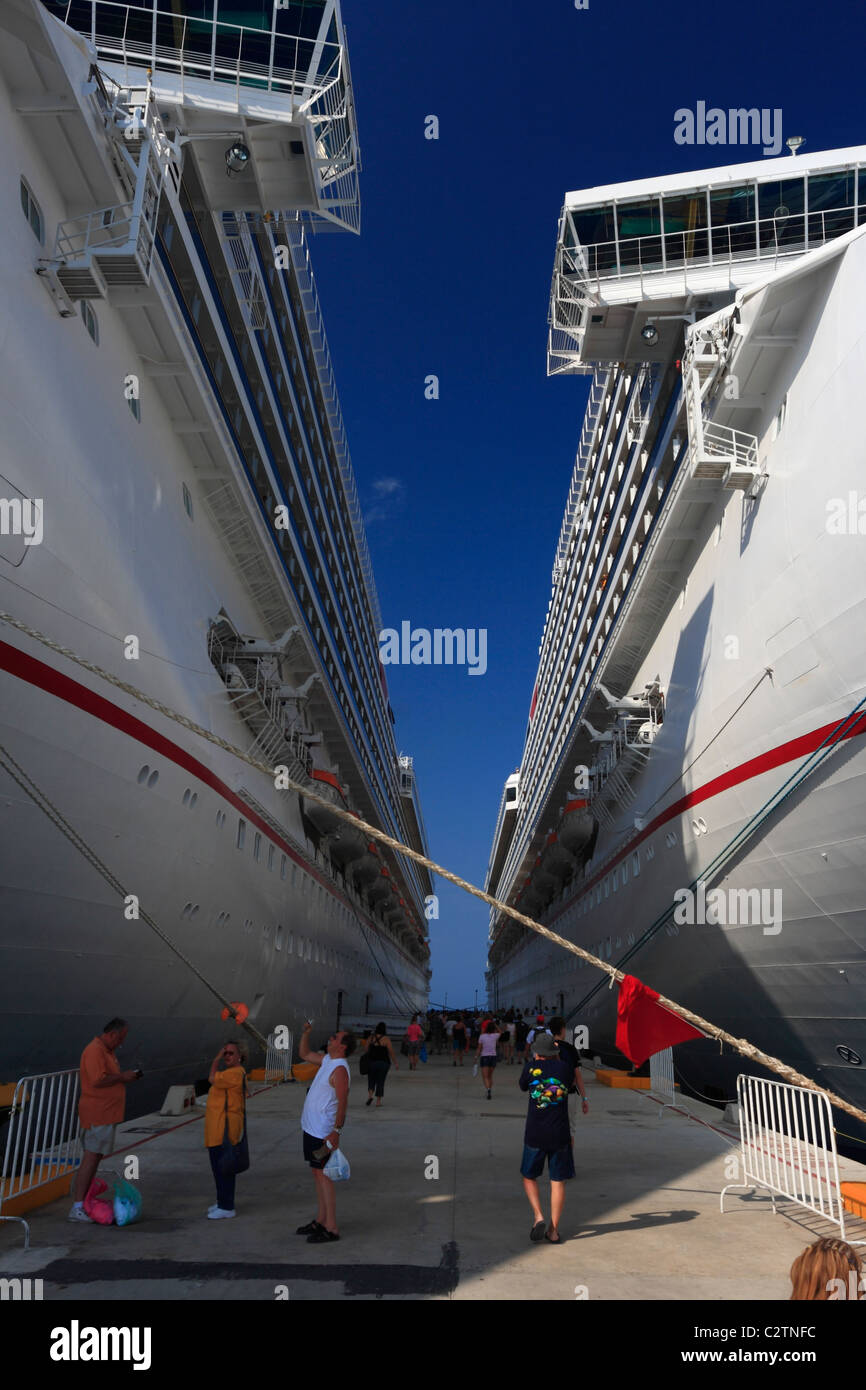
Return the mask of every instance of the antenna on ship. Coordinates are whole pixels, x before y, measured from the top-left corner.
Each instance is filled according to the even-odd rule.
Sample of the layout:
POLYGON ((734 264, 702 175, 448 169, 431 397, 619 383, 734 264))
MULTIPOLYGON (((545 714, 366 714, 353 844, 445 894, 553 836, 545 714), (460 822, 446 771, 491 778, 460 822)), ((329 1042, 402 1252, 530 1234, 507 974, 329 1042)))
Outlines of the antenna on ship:
POLYGON ((798 152, 799 148, 805 143, 804 137, 791 137, 786 140, 786 144, 788 147, 792 156, 795 156, 798 152))

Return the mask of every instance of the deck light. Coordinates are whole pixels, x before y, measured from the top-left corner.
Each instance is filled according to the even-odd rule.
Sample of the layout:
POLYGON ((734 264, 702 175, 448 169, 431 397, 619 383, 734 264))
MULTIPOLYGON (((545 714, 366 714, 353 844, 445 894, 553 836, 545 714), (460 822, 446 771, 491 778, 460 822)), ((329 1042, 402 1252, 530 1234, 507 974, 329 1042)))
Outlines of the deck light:
POLYGON ((245 170, 251 157, 249 148, 239 141, 232 144, 225 152, 226 171, 228 176, 241 173, 245 170))
POLYGON ((654 345, 658 340, 659 336, 657 328, 651 323, 647 323, 641 331, 641 338, 649 345, 654 345))

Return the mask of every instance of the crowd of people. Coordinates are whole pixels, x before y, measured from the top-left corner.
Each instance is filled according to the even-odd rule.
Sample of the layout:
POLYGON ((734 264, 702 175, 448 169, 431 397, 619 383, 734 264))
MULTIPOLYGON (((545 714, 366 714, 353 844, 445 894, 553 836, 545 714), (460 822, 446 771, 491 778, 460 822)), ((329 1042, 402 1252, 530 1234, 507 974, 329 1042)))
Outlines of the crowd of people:
MULTIPOLYGON (((416 1014, 404 1032, 401 1048, 414 1072, 428 1042, 439 1056, 450 1046, 454 1066, 461 1066, 474 1045, 477 1070, 490 1100, 497 1064, 523 1063, 518 1085, 529 1096, 520 1174, 533 1217, 530 1241, 561 1245, 560 1224, 565 1202, 565 1183, 575 1176, 573 1151, 577 1105, 588 1115, 578 1050, 566 1039, 564 1018, 538 1015, 530 1022, 514 1011, 499 1016, 461 1011, 450 1016, 432 1010, 423 1023, 416 1014), (545 1221, 537 1182, 547 1165, 550 1181, 550 1217, 545 1221)), ((298 1051, 303 1062, 316 1064, 300 1118, 303 1156, 312 1171, 317 1202, 317 1215, 296 1230, 313 1245, 338 1241, 335 1185, 325 1170, 338 1149, 345 1122, 351 1077, 348 1061, 359 1044, 351 1030, 337 1028, 321 1052, 310 1048, 311 1023, 305 1024, 298 1051)), ((92 1222, 85 1206, 100 1162, 114 1150, 116 1128, 124 1119, 126 1088, 142 1077, 139 1070, 122 1070, 115 1054, 127 1036, 128 1024, 114 1016, 84 1050, 81 1058, 79 1114, 83 1153, 74 1183, 71 1222, 92 1222)), ((210 1067, 204 1134, 218 1199, 206 1213, 213 1220, 235 1217, 235 1178, 250 1166, 246 1140, 247 1071, 244 1044, 232 1039, 221 1047, 210 1067)), ((798 1256, 791 1269, 792 1300, 866 1299, 866 1288, 859 1253, 842 1239, 821 1239, 798 1256)), ((387 1072, 399 1063, 383 1020, 360 1039, 368 1088, 367 1105, 381 1106, 387 1072)))

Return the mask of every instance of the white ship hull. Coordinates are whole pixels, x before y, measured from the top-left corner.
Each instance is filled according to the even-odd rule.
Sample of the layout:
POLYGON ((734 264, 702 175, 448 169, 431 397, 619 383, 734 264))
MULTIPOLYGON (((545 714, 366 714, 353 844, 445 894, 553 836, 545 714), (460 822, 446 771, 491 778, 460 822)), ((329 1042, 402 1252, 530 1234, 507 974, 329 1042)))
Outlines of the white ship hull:
MULTIPOLYGON (((238 316, 233 277, 223 266, 224 338, 211 346, 208 370, 194 347, 192 324, 214 285, 188 283, 189 320, 163 263, 155 256, 147 285, 115 288, 92 304, 98 324, 98 343, 78 313, 63 319, 35 268, 45 255, 22 208, 18 171, 38 201, 49 243, 58 224, 96 199, 86 180, 113 178, 83 41, 59 28, 32 0, 16 0, 4 41, 0 120, 10 177, 0 186, 0 218, 8 236, 0 267, 3 444, 0 495, 41 500, 42 542, 27 546, 17 534, 0 535, 0 609, 246 752, 255 740, 208 655, 209 626, 226 613, 237 632, 271 640, 294 622, 325 718, 334 716, 328 734, 308 730, 327 777, 329 737, 343 762, 341 781, 385 803, 397 781, 396 750, 381 742, 360 772, 349 764, 341 712, 312 633, 318 620, 309 595, 302 613, 275 537, 262 514, 263 490, 288 484, 251 479, 263 458, 240 457, 217 401, 213 364, 222 350, 223 386, 235 369, 226 315, 238 316), (70 85, 36 117, 19 111, 11 76, 31 67, 46 81, 70 85), (78 164, 57 153, 56 111, 67 121, 78 164), (139 383, 139 420, 129 407, 128 375, 139 383), (128 660, 132 636, 140 653, 128 660)), ((297 1036, 306 1015, 327 1035, 339 1015, 407 1014, 426 1006, 430 970, 420 927, 389 930, 305 822, 297 794, 275 790, 274 780, 13 627, 0 623, 0 742, 200 974, 228 999, 244 1002, 261 1034, 285 1023, 297 1036)), ((217 1001, 188 966, 128 908, 11 777, 0 774, 0 1080, 75 1065, 83 1045, 115 1013, 131 1024, 127 1049, 152 1082, 151 1102, 170 1080, 201 1077, 227 1029, 217 1001)), ((318 525, 347 570, 364 539, 339 510, 351 489, 345 464, 318 525)), ((356 623, 365 632, 372 581, 354 572, 356 623)), ((338 409, 332 402, 317 418, 304 400, 305 428, 323 440, 338 409)), ((356 731, 356 743, 387 724, 387 698, 356 731)), ((175 245, 190 234, 177 204, 172 228, 175 245)), ((313 293, 305 332, 321 332, 313 293)), ((281 460, 285 475, 294 463, 295 433, 281 460)), ((270 101, 279 119, 292 104, 277 94, 270 101)), ((276 407, 274 431, 288 425, 276 407)))
MULTIPOLYGON (((763 304, 764 321, 745 328, 766 334, 763 375, 739 387, 763 398, 756 433, 769 476, 758 499, 719 490, 717 507, 678 535, 664 536, 648 574, 663 618, 639 666, 622 678, 617 694, 641 689, 659 678, 666 709, 645 768, 633 777, 629 796, 601 825, 591 859, 539 917, 555 931, 623 969, 738 1037, 745 1038, 862 1107, 866 1105, 866 718, 866 500, 862 504, 863 448, 858 412, 866 370, 866 237, 851 236, 838 256, 763 304), (779 904, 779 922, 751 915, 735 924, 687 924, 685 899, 674 896, 693 885, 756 816, 738 854, 707 884, 731 903, 733 890, 765 890, 764 905, 779 904), (850 714, 860 708, 837 749, 763 822, 761 809, 850 714), (787 305, 799 318, 786 343, 772 342, 773 310, 784 315, 787 305), (635 954, 626 952, 665 913, 668 919, 635 954), (679 922, 669 915, 674 901, 683 903, 679 922)), ((491 948, 490 994, 501 1005, 558 1011, 588 1025, 590 1051, 615 1057, 616 994, 606 986, 585 1000, 600 976, 590 967, 529 933, 509 949, 491 948)), ((747 1064, 729 1048, 698 1042, 679 1047, 676 1060, 683 1080, 716 1099, 734 1096, 734 1078, 747 1064)))

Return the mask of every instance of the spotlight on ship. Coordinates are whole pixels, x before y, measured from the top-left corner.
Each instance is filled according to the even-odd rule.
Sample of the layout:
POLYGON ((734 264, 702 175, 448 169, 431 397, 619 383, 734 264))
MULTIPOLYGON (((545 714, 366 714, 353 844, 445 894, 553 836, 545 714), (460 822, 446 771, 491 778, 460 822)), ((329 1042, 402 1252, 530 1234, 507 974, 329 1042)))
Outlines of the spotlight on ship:
POLYGON ((249 148, 241 142, 235 142, 225 152, 226 171, 228 176, 241 173, 247 168, 251 157, 249 148))
POLYGON ((641 331, 641 337, 644 342, 649 345, 653 345, 658 342, 659 334, 657 329, 653 323, 647 323, 641 331))

